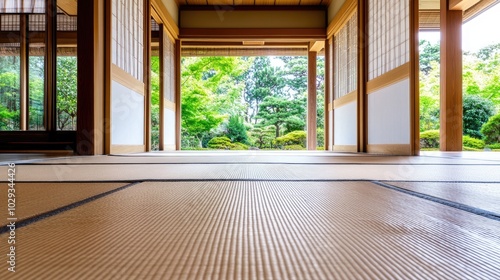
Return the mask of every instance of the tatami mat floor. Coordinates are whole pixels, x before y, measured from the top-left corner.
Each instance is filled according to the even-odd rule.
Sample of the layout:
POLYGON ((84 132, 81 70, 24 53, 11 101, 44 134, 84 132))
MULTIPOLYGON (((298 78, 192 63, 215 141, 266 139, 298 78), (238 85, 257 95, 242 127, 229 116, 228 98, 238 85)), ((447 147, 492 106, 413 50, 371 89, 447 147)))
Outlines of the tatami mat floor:
MULTIPOLYGON (((189 155, 177 154, 74 158, 16 160, 18 226, 16 230, 16 273, 9 272, 6 256, 0 271, 0 279, 500 279, 500 210, 498 203, 500 196, 500 159, 435 155, 419 157, 381 157, 318 153, 265 155, 261 158, 252 153, 223 153, 212 155, 194 153, 189 155)), ((9 253, 9 230, 6 226, 8 205, 4 202, 0 207, 1 228, 0 253, 4 256, 9 253)), ((7 197, 5 180, 2 174, 1 195, 7 197)), ((0 172, 7 175, 7 166, 2 165, 0 172)))

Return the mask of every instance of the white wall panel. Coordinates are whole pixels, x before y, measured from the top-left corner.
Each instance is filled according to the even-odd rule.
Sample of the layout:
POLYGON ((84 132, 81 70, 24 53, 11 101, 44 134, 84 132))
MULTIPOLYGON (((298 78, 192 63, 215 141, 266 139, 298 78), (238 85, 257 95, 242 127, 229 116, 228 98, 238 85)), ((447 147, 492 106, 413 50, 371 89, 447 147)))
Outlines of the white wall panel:
POLYGON ((357 145, 357 102, 352 102, 334 110, 334 145, 357 145))
POLYGON ((175 148, 175 113, 174 111, 169 109, 165 109, 164 116, 164 128, 163 126, 164 132, 164 145, 166 150, 167 150, 171 147, 175 148))
POLYGON ((144 145, 144 96, 126 87, 115 81, 112 81, 111 108, 111 139, 112 145, 144 145))
POLYGON ((333 124, 334 126, 333 119, 334 113, 335 112, 331 111, 326 112, 328 113, 329 122, 331 127, 329 130, 328 137, 330 145, 328 148, 330 151, 331 149, 331 145, 333 145, 334 137, 334 131, 333 124))
POLYGON ((368 145, 381 144, 410 144, 410 123, 409 78, 402 81, 377 91, 368 95, 368 145))

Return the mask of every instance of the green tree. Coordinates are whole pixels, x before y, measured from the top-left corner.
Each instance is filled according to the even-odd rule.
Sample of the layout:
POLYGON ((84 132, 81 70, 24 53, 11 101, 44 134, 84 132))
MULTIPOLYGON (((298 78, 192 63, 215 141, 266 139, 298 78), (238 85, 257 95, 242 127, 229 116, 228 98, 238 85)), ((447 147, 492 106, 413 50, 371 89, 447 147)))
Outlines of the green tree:
POLYGON ((490 117, 494 115, 494 104, 489 100, 482 97, 478 95, 467 94, 463 96, 463 131, 464 135, 468 135, 472 137, 480 139, 482 135, 480 131, 483 124, 487 122, 490 117))
POLYGON ((275 130, 273 126, 270 126, 266 127, 259 127, 253 128, 250 132, 251 137, 253 138, 253 142, 261 149, 264 148, 271 147, 272 141, 274 138, 275 130))
POLYGON ((246 102, 246 121, 249 123, 257 123, 257 116, 261 107, 259 106, 267 96, 276 96, 281 95, 284 87, 283 80, 279 72, 279 70, 271 65, 271 61, 269 57, 255 57, 250 67, 245 74, 245 80, 244 99, 246 102))
POLYGON ((439 99, 433 96, 425 95, 420 96, 420 130, 421 132, 429 130, 434 130, 439 129, 440 125, 440 116, 439 99))
POLYGON ((431 70, 435 67, 434 65, 439 65, 440 61, 440 44, 434 44, 426 40, 420 40, 419 44, 420 66, 420 70, 424 75, 428 75, 431 70), (435 64, 433 65, 433 63, 437 63, 435 64))
POLYGON ((0 104, 0 131, 8 130, 11 120, 14 116, 15 114, 7 109, 7 108, 0 104))
POLYGON ((466 53, 464 56, 464 62, 463 81, 464 93, 469 94, 474 94, 479 95, 493 102, 497 108, 500 108, 500 44, 496 44, 481 49, 476 53, 466 53))
POLYGON ((284 127, 288 129, 299 127, 304 131, 305 121, 301 116, 303 116, 305 111, 304 99, 294 100, 290 100, 283 97, 267 96, 260 105, 259 114, 255 117, 260 120, 260 126, 269 126, 271 125, 275 127, 275 136, 276 138, 280 136, 280 130, 284 127))
POLYGON ((182 98, 182 123, 183 137, 192 138, 196 139, 197 147, 202 147, 203 143, 207 142, 211 135, 211 131, 217 129, 224 119, 233 112, 238 112, 237 108, 242 108, 241 101, 236 93, 238 88, 243 88, 243 82, 238 82, 238 78, 242 75, 249 65, 240 58, 232 57, 188 57, 182 59, 182 78, 181 82, 182 98))
POLYGON ((18 130, 20 125, 19 121, 20 99, 20 86, 19 73, 13 72, 5 72, 0 74, 0 109, 0 129, 5 130, 18 130))
POLYGON ((77 58, 70 56, 59 56, 57 59, 57 106, 56 104, 57 112, 57 125, 60 130, 72 130, 76 129, 77 103, 77 58))
POLYGON ((247 130, 241 118, 242 117, 235 116, 231 116, 228 121, 226 134, 229 139, 233 142, 237 142, 245 144, 249 144, 247 133, 247 130))
POLYGON ((44 97, 45 85, 44 68, 45 64, 43 56, 30 56, 29 59, 29 117, 29 126, 31 130, 39 130, 44 128, 44 97))
POLYGON ((218 113, 217 108, 213 105, 212 98, 207 91, 203 88, 192 87, 190 90, 184 92, 182 99, 182 130, 190 136, 194 137, 198 143, 198 147, 202 148, 202 138, 207 135, 211 130, 216 128, 224 119, 224 117, 218 113))
POLYGON ((160 73, 159 56, 152 56, 151 59, 151 120, 151 149, 154 151, 159 149, 159 140, 160 118, 160 105, 159 107, 160 99, 160 73))

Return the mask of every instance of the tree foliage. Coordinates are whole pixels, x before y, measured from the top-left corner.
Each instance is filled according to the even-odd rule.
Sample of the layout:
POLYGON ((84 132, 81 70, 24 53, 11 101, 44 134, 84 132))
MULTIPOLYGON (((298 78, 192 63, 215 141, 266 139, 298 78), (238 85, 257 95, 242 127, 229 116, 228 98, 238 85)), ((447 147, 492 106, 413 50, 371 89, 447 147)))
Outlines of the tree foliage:
POLYGON ((282 95, 284 87, 284 81, 277 68, 276 68, 271 65, 271 61, 269 57, 256 57, 251 65, 245 73, 245 80, 244 99, 246 102, 246 122, 257 124, 257 116, 261 107, 260 106, 266 97, 271 96, 278 96, 282 95))
POLYGON ((437 62, 438 65, 440 61, 440 46, 437 44, 433 44, 430 42, 426 40, 421 40, 419 44, 420 60, 420 71, 424 73, 426 75, 428 75, 431 70, 434 69, 433 62, 437 62))
POLYGON ((275 130, 275 136, 280 137, 280 130, 283 128, 289 129, 294 128, 299 128, 303 130, 306 122, 301 117, 305 111, 304 99, 294 100, 290 100, 283 97, 267 96, 260 105, 260 110, 256 117, 262 126, 274 126, 275 130))
MULTIPOLYGON (((234 143, 252 144, 260 148, 271 148, 273 139, 287 132, 305 129, 306 122, 307 84, 307 57, 188 57, 182 59, 182 118, 183 146, 192 146, 195 141, 198 148, 207 146, 210 138, 226 136, 234 143)), ((317 91, 318 109, 318 133, 322 133, 324 122, 324 58, 319 56, 318 61, 317 91)), ((325 141, 319 136, 321 142, 325 141)))
MULTIPOLYGON (((481 138, 481 128, 491 115, 500 110, 500 44, 495 44, 484 48, 474 53, 464 53, 463 60, 463 133, 472 137, 481 138)), ((420 60, 421 70, 420 77, 421 81, 420 86, 420 131, 434 130, 439 129, 440 97, 439 45, 430 43, 423 40, 420 44, 420 60)))
POLYGON ((479 139, 483 137, 480 131, 484 123, 486 123, 490 117, 494 115, 494 110, 495 110, 493 102, 478 95, 466 94, 463 98, 463 134, 479 139))
POLYGON ((249 143, 247 132, 247 130, 243 122, 241 117, 235 116, 231 116, 228 121, 226 134, 229 139, 233 142, 237 142, 245 144, 249 143))
POLYGON ((254 139, 253 141, 256 146, 261 149, 264 148, 271 148, 272 146, 272 142, 275 137, 275 130, 273 126, 270 126, 266 127, 261 127, 253 128, 250 132, 251 137, 254 139))
POLYGON ((203 139, 209 136, 211 132, 217 128, 228 116, 224 114, 229 114, 237 112, 242 106, 237 94, 238 90, 243 88, 242 82, 235 82, 243 73, 246 64, 240 58, 228 57, 203 57, 199 58, 184 58, 182 65, 182 128, 184 137, 196 138, 199 148, 203 143, 203 139))
POLYGON ((77 61, 76 57, 68 56, 61 56, 57 58, 57 109, 57 124, 59 130, 76 130, 77 100, 77 61))
POLYGON ((493 144, 500 143, 500 114, 497 114, 489 119, 487 123, 484 124, 481 130, 481 132, 484 136, 484 140, 486 144, 493 144))

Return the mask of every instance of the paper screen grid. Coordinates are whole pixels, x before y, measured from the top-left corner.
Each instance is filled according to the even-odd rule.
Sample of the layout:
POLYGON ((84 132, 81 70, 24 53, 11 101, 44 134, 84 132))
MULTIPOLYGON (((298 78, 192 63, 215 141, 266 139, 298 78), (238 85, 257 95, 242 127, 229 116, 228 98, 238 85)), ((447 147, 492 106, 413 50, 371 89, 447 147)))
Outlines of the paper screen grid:
POLYGON ((409 0, 370 0, 368 6, 369 19, 368 20, 368 38, 369 44, 368 57, 368 75, 370 80, 380 76, 408 62, 409 60, 409 0))
POLYGON ((348 21, 339 31, 334 37, 334 98, 337 99, 357 89, 357 50, 358 46, 357 39, 358 30, 357 17, 357 13, 354 13, 348 21))
POLYGON ((112 63, 142 82, 144 81, 143 72, 143 63, 144 59, 143 55, 144 43, 144 16, 143 11, 144 9, 143 0, 112 0, 112 63))
POLYGON ((164 27, 163 31, 165 35, 163 38, 163 71, 164 93, 164 98, 172 102, 175 102, 175 79, 174 81, 175 75, 175 46, 174 44, 167 35, 167 31, 164 27))

